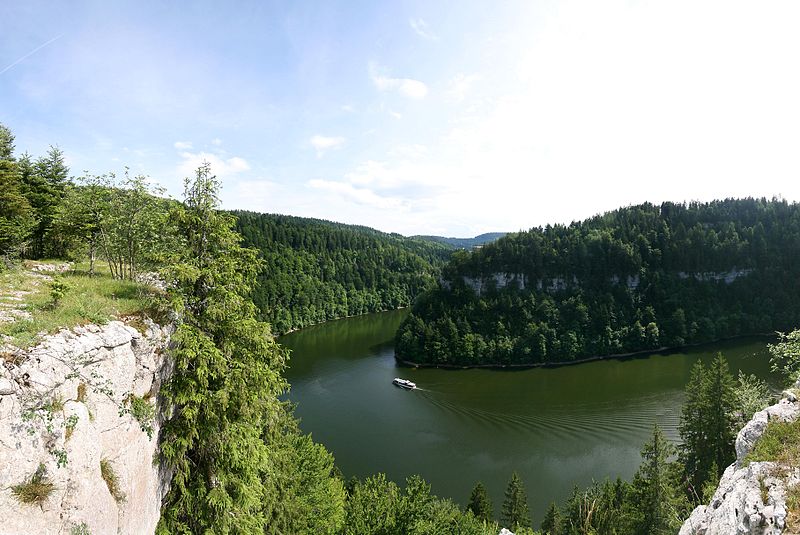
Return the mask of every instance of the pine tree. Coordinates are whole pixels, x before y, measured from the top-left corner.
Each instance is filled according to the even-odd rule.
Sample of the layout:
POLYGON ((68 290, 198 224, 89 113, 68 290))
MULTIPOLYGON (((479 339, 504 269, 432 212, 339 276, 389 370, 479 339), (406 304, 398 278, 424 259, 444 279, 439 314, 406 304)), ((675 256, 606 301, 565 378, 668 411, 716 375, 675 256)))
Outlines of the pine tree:
POLYGON ((644 446, 641 452, 643 461, 636 473, 633 482, 635 509, 637 517, 635 532, 644 535, 662 535, 675 533, 679 525, 679 516, 677 510, 676 488, 670 476, 669 459, 675 452, 675 448, 667 441, 658 425, 654 425, 652 440, 644 446))
POLYGON ((690 488, 689 493, 691 499, 696 502, 700 500, 704 483, 712 477, 711 470, 714 463, 718 467, 727 467, 734 459, 734 437, 732 425, 736 410, 735 385, 734 380, 728 369, 728 363, 719 352, 707 369, 698 361, 693 368, 689 382, 686 388, 686 401, 683 408, 679 430, 681 437, 680 456, 690 488))
POLYGON ((65 162, 63 151, 57 147, 51 146, 46 156, 38 158, 35 162, 30 162, 30 157, 26 154, 20 159, 21 177, 23 185, 23 193, 35 210, 37 215, 37 224, 32 233, 30 257, 39 258, 48 256, 61 257, 64 253, 64 244, 60 243, 59 237, 51 233, 53 219, 67 187, 69 170, 65 162))
POLYGON ((283 411, 278 397, 287 387, 281 373, 285 365, 286 353, 276 344, 267 325, 254 319, 255 308, 247 296, 255 279, 258 264, 254 251, 239 246, 240 238, 232 229, 232 216, 217 211, 219 184, 205 164, 198 171, 194 181, 186 183, 184 203, 173 214, 181 244, 164 275, 172 283, 168 290, 172 305, 177 310, 178 324, 173 339, 174 373, 162 389, 167 405, 173 408, 171 417, 162 428, 161 445, 162 463, 174 472, 170 490, 163 503, 158 533, 243 533, 262 532, 267 522, 263 511, 271 505, 264 502, 273 498, 262 480, 269 471, 270 451, 263 434, 283 411))
POLYGON ((559 509, 555 502, 552 501, 542 521, 540 528, 542 535, 556 535, 559 533, 561 524, 561 514, 559 509))
POLYGON ((502 506, 502 522, 513 531, 519 528, 530 528, 532 524, 528 508, 527 497, 522 480, 516 472, 513 472, 506 489, 504 499, 502 506))
POLYGON ((34 214, 31 206, 27 199, 22 193, 19 166, 13 155, 14 149, 14 136, 8 128, 0 123, 0 260, 7 261, 20 253, 35 223, 34 214))
POLYGON ((472 512, 476 518, 487 521, 491 521, 493 516, 493 507, 486 488, 481 482, 478 482, 473 489, 470 496, 468 504, 466 509, 472 512))

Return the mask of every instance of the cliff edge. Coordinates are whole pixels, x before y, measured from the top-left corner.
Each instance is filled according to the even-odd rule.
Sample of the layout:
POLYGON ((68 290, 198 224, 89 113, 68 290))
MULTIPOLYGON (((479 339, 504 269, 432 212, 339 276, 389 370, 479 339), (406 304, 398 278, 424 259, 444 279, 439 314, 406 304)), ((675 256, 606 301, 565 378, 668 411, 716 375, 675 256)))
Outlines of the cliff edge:
POLYGON ((160 516, 161 500, 168 490, 170 475, 154 462, 161 419, 158 395, 161 383, 169 372, 169 362, 164 355, 170 336, 170 331, 149 321, 138 330, 119 321, 113 321, 102 327, 90 324, 50 336, 34 348, 24 351, 8 346, 0 348, 0 534, 70 534, 153 533, 160 516))
MULTIPOLYGON (((787 529, 787 491, 800 483, 800 467, 784 465, 776 462, 748 462, 746 457, 753 449, 757 440, 763 435, 770 422, 794 422, 800 415, 800 403, 793 391, 786 391, 779 402, 757 413, 739 432, 736 439, 736 461, 727 468, 720 480, 719 485, 709 505, 698 506, 682 526, 679 535, 777 535, 783 533, 797 533, 787 529)), ((800 388, 800 380, 795 385, 795 390, 800 388)))

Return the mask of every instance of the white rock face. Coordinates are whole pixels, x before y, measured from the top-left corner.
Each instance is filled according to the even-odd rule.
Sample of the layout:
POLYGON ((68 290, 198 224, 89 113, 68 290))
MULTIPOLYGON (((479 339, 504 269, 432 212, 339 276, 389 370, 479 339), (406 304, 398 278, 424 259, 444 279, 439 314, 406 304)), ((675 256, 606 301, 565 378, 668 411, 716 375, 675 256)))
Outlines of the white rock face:
POLYGON ((168 371, 163 354, 171 333, 152 323, 144 333, 115 320, 104 327, 92 325, 62 331, 26 353, 11 355, 0 366, 0 534, 68 534, 73 527, 85 524, 92 534, 138 534, 153 533, 160 514, 161 500, 168 490, 170 475, 153 463, 160 421, 157 416, 152 422, 152 439, 143 429, 143 425, 125 410, 131 407, 127 397, 132 394, 155 404, 161 383, 168 371), (12 493, 12 488, 28 481, 41 464, 55 488, 41 506, 20 503, 12 493), (115 472, 123 499, 116 501, 101 475, 100 460, 106 460, 115 472))
POLYGON ((777 535, 783 532, 787 517, 786 500, 787 488, 800 483, 800 467, 780 466, 772 462, 753 462, 744 467, 742 462, 764 432, 770 421, 795 421, 800 415, 800 406, 795 395, 786 396, 778 403, 756 413, 737 435, 736 444, 737 460, 725 470, 718 487, 709 505, 702 505, 696 508, 682 526, 678 535, 777 535))

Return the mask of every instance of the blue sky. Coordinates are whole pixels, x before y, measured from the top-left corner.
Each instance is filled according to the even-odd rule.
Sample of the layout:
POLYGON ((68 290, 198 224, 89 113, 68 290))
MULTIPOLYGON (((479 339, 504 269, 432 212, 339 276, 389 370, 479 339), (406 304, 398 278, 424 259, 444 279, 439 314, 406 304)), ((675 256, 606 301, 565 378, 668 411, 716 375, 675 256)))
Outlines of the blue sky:
POLYGON ((534 1, 282 2, 47 2, 6 0, 0 4, 0 121, 15 132, 18 150, 40 155, 53 143, 64 149, 73 174, 118 172, 126 165, 180 195, 183 178, 205 159, 223 182, 223 206, 322 218, 366 225, 388 231, 463 236, 575 220, 630 203, 713 199, 749 195, 800 199, 800 2, 670 1, 538 2, 534 1))

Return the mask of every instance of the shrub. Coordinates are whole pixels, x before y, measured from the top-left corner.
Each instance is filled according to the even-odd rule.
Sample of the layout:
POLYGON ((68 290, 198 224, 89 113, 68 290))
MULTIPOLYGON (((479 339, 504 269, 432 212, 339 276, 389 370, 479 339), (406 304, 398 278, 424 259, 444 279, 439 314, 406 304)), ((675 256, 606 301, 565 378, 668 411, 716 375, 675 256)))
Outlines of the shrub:
POLYGON ((20 502, 26 504, 35 504, 42 506, 55 488, 54 484, 47 478, 45 466, 41 463, 31 477, 29 481, 12 487, 12 495, 20 502))
POLYGON ((111 463, 108 459, 102 459, 100 462, 101 475, 105 482, 113 498, 119 503, 125 501, 125 496, 119 486, 119 479, 111 463))

